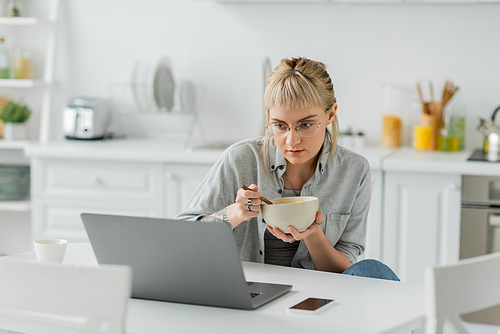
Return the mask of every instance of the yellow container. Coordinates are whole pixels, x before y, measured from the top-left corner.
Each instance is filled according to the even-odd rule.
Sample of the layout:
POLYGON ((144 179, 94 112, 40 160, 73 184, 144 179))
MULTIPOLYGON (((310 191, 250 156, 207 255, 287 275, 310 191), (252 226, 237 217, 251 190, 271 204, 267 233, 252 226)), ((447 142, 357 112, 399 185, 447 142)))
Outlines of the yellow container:
POLYGON ((426 150, 430 149, 431 139, 431 127, 427 126, 414 126, 414 149, 418 151, 426 150))
POLYGON ((382 132, 382 143, 381 143, 383 147, 397 147, 401 146, 401 125, 402 127, 401 117, 394 115, 384 115, 382 121, 383 125, 382 132))

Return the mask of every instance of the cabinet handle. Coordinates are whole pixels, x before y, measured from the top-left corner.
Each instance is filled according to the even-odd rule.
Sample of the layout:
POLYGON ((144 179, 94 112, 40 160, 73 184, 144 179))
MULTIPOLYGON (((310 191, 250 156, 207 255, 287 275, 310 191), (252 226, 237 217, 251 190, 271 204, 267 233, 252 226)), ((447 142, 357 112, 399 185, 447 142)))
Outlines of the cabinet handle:
POLYGON ((97 175, 93 174, 90 176, 90 180, 95 183, 100 184, 104 183, 102 181, 97 175))
POLYGON ((178 179, 175 174, 169 171, 168 171, 166 172, 165 173, 165 177, 170 180, 174 181, 178 180, 178 179))

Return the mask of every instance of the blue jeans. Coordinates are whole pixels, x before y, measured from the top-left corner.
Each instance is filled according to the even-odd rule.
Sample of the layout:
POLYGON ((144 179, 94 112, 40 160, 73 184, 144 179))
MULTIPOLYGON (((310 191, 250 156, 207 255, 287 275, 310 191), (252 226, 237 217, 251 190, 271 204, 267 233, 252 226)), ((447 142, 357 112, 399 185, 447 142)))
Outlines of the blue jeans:
POLYGON ((396 274, 386 265, 376 260, 370 259, 365 259, 354 264, 344 271, 343 274, 372 278, 384 279, 389 280, 400 281, 396 274))

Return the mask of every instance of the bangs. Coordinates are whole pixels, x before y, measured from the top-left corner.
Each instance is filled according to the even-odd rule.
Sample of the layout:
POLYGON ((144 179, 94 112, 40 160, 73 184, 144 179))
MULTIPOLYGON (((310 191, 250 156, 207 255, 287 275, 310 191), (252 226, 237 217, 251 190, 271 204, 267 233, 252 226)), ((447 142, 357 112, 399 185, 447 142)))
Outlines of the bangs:
POLYGON ((305 78, 304 76, 295 74, 281 77, 282 78, 275 78, 271 75, 268 80, 264 95, 264 108, 267 112, 271 107, 283 107, 288 110, 292 108, 305 108, 315 106, 323 108, 321 101, 320 95, 310 81, 305 78))

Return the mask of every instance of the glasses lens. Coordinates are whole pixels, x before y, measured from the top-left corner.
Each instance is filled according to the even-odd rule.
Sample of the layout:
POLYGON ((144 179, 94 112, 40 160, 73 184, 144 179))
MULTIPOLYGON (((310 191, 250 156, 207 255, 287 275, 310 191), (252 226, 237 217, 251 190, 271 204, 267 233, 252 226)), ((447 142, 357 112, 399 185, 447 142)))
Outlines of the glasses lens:
POLYGON ((311 137, 315 135, 317 133, 318 127, 315 123, 309 123, 305 122, 307 123, 302 123, 298 124, 296 128, 298 133, 302 136, 305 137, 311 137))
POLYGON ((282 137, 286 136, 289 130, 288 126, 285 125, 280 123, 272 123, 267 126, 268 131, 274 136, 277 137, 282 137))

